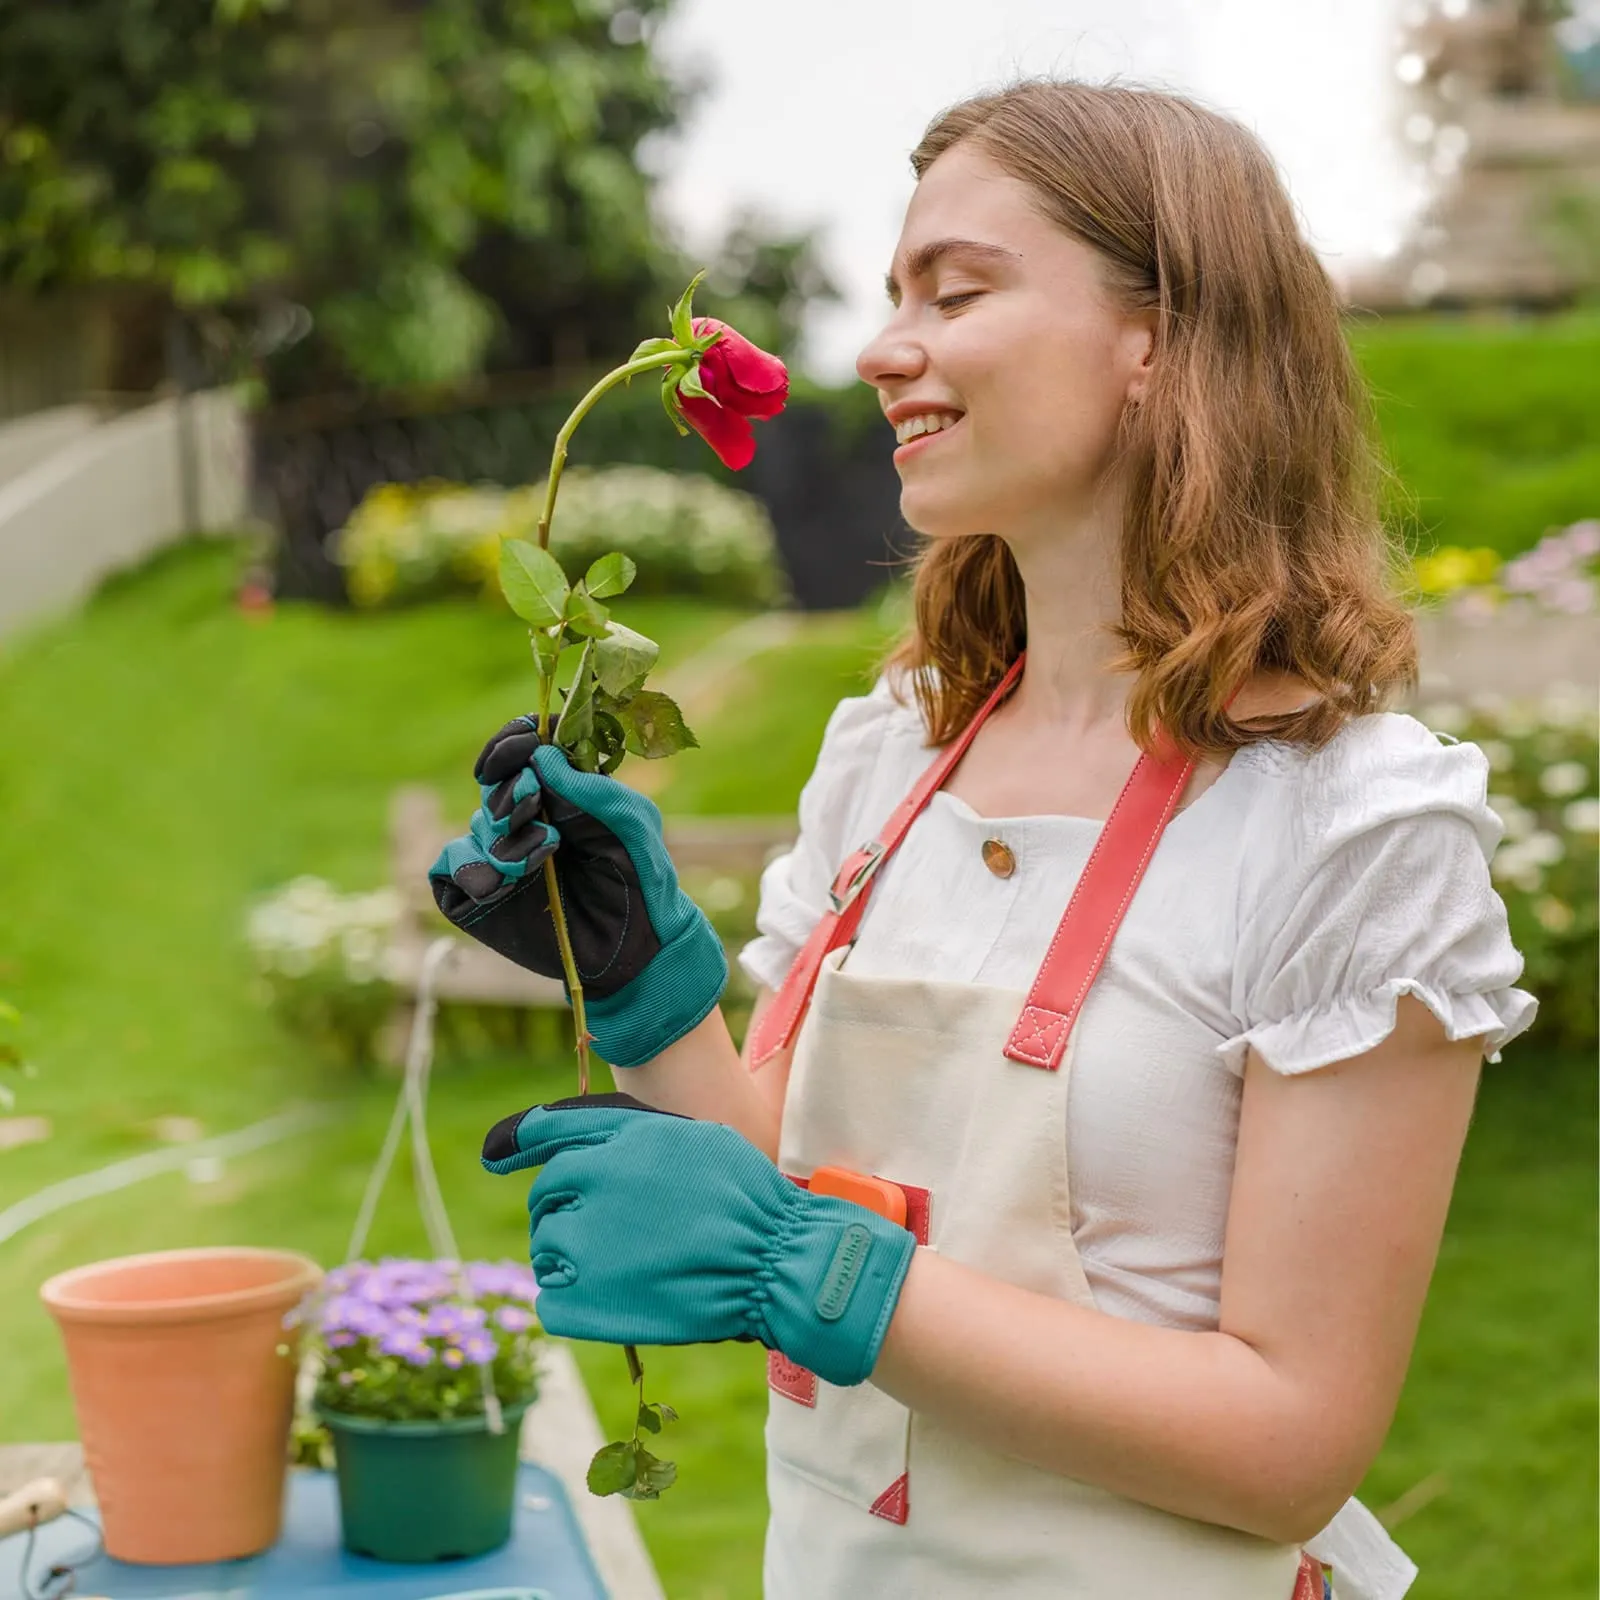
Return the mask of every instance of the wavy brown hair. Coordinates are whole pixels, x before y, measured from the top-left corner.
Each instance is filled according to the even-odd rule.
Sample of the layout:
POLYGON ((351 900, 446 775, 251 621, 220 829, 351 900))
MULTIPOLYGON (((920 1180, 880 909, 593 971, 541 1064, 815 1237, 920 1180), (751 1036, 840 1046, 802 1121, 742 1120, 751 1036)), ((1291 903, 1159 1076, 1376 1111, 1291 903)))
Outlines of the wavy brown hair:
MULTIPOLYGON (((1182 96, 1150 89, 1035 78, 959 103, 932 122, 910 159, 919 180, 940 153, 967 141, 1031 188, 1044 215, 1099 254, 1109 292, 1127 310, 1157 310, 1155 360, 1143 403, 1124 410, 1113 467, 1126 485, 1120 554, 1121 624, 1105 624, 1122 646, 1110 670, 1138 673, 1126 707, 1129 734, 1147 750, 1164 728, 1186 753, 1222 756, 1261 737, 1322 746, 1350 716, 1376 710, 1417 679, 1413 620, 1397 596, 1397 556, 1376 509, 1385 474, 1369 393, 1345 340, 1337 291, 1299 230, 1291 202, 1270 156, 1249 129, 1182 96), (1261 668, 1299 674, 1322 697, 1296 712, 1237 721, 1223 709, 1233 691, 1261 668)), ((1024 586, 1006 543, 986 533, 930 542, 913 560, 914 623, 881 664, 907 671, 934 745, 959 733, 1026 642, 1024 586)))

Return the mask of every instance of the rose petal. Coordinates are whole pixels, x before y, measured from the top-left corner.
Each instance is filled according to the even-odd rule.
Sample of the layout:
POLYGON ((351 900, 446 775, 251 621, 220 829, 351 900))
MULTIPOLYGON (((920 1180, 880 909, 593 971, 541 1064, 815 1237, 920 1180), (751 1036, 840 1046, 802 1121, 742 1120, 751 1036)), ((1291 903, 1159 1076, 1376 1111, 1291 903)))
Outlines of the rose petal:
POLYGON ((760 348, 730 327, 714 318, 696 318, 692 324, 697 335, 720 330, 723 336, 700 359, 700 377, 705 388, 725 405, 754 420, 767 420, 781 412, 787 400, 788 372, 782 360, 760 348))
POLYGON ((685 395, 679 391, 678 402, 686 422, 707 441, 724 465, 734 470, 740 470, 749 464, 755 453, 754 435, 749 422, 733 410, 697 396, 685 395))

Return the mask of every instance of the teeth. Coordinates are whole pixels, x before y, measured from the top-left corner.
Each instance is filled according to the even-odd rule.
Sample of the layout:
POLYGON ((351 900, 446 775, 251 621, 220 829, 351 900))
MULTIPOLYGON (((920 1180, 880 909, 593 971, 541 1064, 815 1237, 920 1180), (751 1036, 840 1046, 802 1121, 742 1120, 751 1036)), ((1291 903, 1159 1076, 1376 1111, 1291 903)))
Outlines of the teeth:
POLYGON ((922 434, 941 430, 959 420, 958 416, 947 413, 931 413, 911 417, 896 427, 897 442, 902 444, 922 434))

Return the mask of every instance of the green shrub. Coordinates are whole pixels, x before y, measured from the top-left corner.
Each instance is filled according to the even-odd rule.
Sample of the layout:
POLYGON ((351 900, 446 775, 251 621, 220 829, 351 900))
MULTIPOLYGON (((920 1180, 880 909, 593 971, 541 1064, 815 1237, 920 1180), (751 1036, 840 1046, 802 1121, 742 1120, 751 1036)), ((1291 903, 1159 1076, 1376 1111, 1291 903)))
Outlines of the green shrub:
MULTIPOLYGON (((645 465, 624 464, 605 467, 568 466, 562 471, 549 547, 569 570, 580 570, 612 549, 631 557, 639 568, 634 594, 681 593, 765 607, 787 598, 771 522, 760 500, 699 473, 676 473, 645 465)), ((547 481, 536 484, 509 490, 430 481, 413 486, 386 483, 370 491, 333 542, 336 557, 346 570, 351 600, 363 607, 395 605, 455 592, 477 592, 503 605, 496 576, 500 544, 504 538, 536 539, 547 481)))

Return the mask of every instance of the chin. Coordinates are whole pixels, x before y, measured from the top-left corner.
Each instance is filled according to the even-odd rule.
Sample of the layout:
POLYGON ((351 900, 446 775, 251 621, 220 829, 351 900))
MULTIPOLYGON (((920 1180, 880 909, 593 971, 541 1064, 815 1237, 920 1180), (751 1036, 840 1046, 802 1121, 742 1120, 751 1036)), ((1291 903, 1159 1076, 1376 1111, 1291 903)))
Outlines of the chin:
POLYGON ((934 492, 903 489, 900 502, 901 515, 908 526, 917 534, 931 540, 949 540, 993 531, 994 517, 982 515, 979 504, 969 504, 966 499, 934 492))

